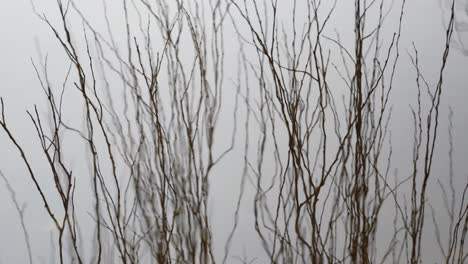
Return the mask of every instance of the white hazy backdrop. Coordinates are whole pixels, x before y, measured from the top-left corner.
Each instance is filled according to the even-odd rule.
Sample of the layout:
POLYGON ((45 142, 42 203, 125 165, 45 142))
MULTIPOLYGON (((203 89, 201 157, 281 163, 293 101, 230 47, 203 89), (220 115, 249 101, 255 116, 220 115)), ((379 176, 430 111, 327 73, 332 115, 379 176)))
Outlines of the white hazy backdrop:
MULTIPOLYGON (((69 66, 68 59, 48 26, 33 13, 31 2, 27 0, 2 0, 0 6, 0 95, 5 102, 7 118, 11 128, 17 135, 44 184, 52 186, 47 177, 47 168, 43 162, 34 127, 26 113, 36 105, 41 113, 47 113, 46 100, 31 62, 39 62, 47 57, 49 78, 53 83, 61 84, 69 66)), ((415 80, 416 76, 409 55, 413 50, 413 42, 419 52, 420 64, 429 83, 436 83, 442 56, 447 15, 443 0, 412 0, 407 2, 400 46, 401 55, 391 97, 392 117, 390 123, 393 151, 392 170, 398 170, 399 175, 407 175, 411 167, 411 151, 413 139, 413 128, 410 107, 416 104, 415 80)), ((444 88, 441 107, 441 119, 433 176, 430 182, 429 200, 436 211, 443 206, 437 179, 446 179, 448 172, 448 124, 449 106, 453 111, 454 159, 455 177, 459 193, 466 182, 468 171, 468 106, 468 57, 463 45, 468 45, 468 37, 464 40, 463 30, 468 30, 468 2, 459 1, 457 13, 458 18, 456 43, 451 51, 444 79, 444 88)), ((50 231, 52 226, 37 192, 34 188, 18 153, 4 133, 0 131, 0 168, 12 184, 19 202, 26 205, 26 222, 30 235, 34 260, 48 262, 52 250, 50 231)), ((243 165, 242 142, 243 138, 239 135, 235 149, 212 171, 210 187, 210 211, 213 228, 215 257, 219 261, 223 256, 223 248, 233 224, 243 165)), ((18 216, 5 185, 0 180, 0 263, 27 263, 27 256, 18 216)), ((234 121, 232 112, 235 87, 228 79, 236 77, 238 40, 231 26, 226 28, 225 100, 217 132, 216 147, 219 151, 228 146, 234 121)), ((246 193, 242 201, 239 226, 232 244, 232 256, 248 256, 252 259, 257 257, 257 263, 266 263, 265 256, 253 227, 252 204, 253 188, 247 182, 246 193)), ((79 182, 77 189, 77 211, 83 221, 82 226, 83 232, 93 232, 85 229, 92 221, 90 216, 92 197, 86 190, 89 179, 80 179, 80 172, 85 176, 87 168, 82 156, 83 143, 67 141, 68 162, 73 165, 74 174, 79 182)), ((331 33, 335 28, 340 33, 345 44, 354 37, 352 1, 338 1, 337 7, 328 27, 331 33)), ((101 0, 78 0, 75 4, 98 30, 105 30, 101 0)), ((109 4, 108 10, 115 36, 123 36, 116 41, 124 44, 124 26, 119 1, 109 4)), ((83 111, 80 101, 74 101, 70 95, 64 102, 66 119, 78 125, 83 121, 83 111)), ((35 1, 37 12, 46 14, 51 20, 57 22, 58 11, 55 0, 35 1)), ((440 254, 435 243, 426 243, 424 259, 430 263, 438 262, 440 254)), ((386 20, 389 25, 383 37, 389 36, 396 30, 393 23, 397 22, 398 12, 391 12, 386 20)), ((430 224, 425 226, 424 240, 434 240, 434 227, 430 224)), ((280 15, 285 16, 291 15, 288 6, 289 0, 281 0, 283 8, 280 15)), ((80 22, 72 24, 77 38, 81 38, 80 22)), ((240 114, 237 121, 241 125, 244 115, 240 114)), ((395 10, 399 9, 399 1, 395 1, 395 10)))

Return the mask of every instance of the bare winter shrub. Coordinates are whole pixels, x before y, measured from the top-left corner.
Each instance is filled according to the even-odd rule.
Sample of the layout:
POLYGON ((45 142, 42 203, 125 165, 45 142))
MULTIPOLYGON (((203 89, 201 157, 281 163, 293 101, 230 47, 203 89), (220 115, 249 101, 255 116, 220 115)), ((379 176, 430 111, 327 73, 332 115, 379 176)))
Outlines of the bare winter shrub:
MULTIPOLYGON (((53 188, 46 187, 20 139, 10 125, 7 103, 2 98, 0 123, 3 133, 18 153, 54 227, 51 263, 229 263, 236 261, 254 264, 257 254, 262 263, 424 263, 423 243, 437 243, 444 263, 466 263, 468 256, 465 243, 468 226, 467 182, 461 193, 454 187, 452 122, 449 127, 449 171, 439 184, 449 222, 448 229, 441 225, 427 198, 429 182, 433 181, 433 165, 439 139, 441 103, 445 87, 444 76, 455 28, 455 1, 450 1, 443 49, 436 84, 427 82, 421 70, 417 46, 410 47, 409 60, 414 69, 416 82, 409 86, 418 94, 412 113, 414 128, 410 176, 394 174, 392 139, 391 135, 392 95, 401 61, 401 41, 405 20, 406 0, 397 1, 392 5, 383 0, 368 1, 270 0, 173 0, 124 0, 118 3, 122 28, 115 31, 109 9, 110 1, 102 0, 104 29, 97 28, 76 1, 57 0, 59 21, 53 21, 35 9, 36 15, 47 25, 65 53, 70 67, 60 87, 51 79, 46 56, 32 63, 48 104, 45 115, 37 106, 27 113, 33 125, 53 188), (217 166, 222 169, 228 158, 241 160, 240 189, 232 226, 214 231, 209 203, 211 184, 217 166), (232 252, 233 244, 243 240, 236 237, 241 217, 249 217, 262 252, 251 252, 244 258, 235 258, 232 252), (352 39, 343 40, 342 32, 334 31, 333 18, 339 5, 348 5, 353 14, 352 39), (80 200, 77 188, 84 188, 91 197, 88 217, 93 221, 90 229, 76 211, 80 200), (82 120, 69 120, 70 110, 64 102, 71 99, 81 107, 82 120), (81 155, 85 161, 77 168, 70 161, 71 155, 81 155), (225 232, 228 241, 214 241, 214 232, 225 232), (435 231, 437 241, 424 241, 423 234, 435 231), (224 252, 214 252, 215 244, 224 243, 224 252), (69 141, 79 145, 85 153, 70 148, 69 141), (219 125, 226 118, 234 125, 227 127, 219 125), (243 206, 246 197, 252 197, 251 206, 243 206), (231 154, 236 149, 243 157, 231 154)), ((35 263, 24 212, 7 177, 1 173, 21 221, 30 264, 35 263)))

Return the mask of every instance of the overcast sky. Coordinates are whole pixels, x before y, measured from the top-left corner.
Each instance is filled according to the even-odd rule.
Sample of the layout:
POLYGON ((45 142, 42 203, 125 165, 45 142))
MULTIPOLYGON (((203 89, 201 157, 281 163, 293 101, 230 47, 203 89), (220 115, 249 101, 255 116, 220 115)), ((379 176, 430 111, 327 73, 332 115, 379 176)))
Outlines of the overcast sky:
MULTIPOLYGON (((34 103, 44 107, 45 99, 34 70, 32 60, 37 62, 41 56, 48 56, 51 78, 58 81, 63 78, 68 66, 63 52, 45 23, 37 18, 34 14, 29 0, 15 0, 0 2, 0 95, 6 103, 9 123, 26 148, 32 160, 40 154, 31 123, 25 111, 33 109, 34 103)), ((449 0, 408 0, 403 30, 400 67, 392 97, 393 114, 391 126, 395 146, 393 152, 402 154, 394 157, 394 166, 405 168, 412 138, 412 129, 410 115, 410 105, 415 103, 414 91, 415 75, 408 54, 413 51, 412 42, 418 47, 423 72, 430 83, 435 83, 442 56, 445 26, 447 15, 444 5, 449 0)), ((447 119, 449 105, 454 110, 455 168, 458 183, 466 181, 468 164, 468 107, 466 106, 468 98, 468 49, 464 50, 464 45, 468 47, 468 34, 464 35, 463 31, 468 29, 468 1, 460 0, 459 5, 457 25, 458 31, 456 49, 452 49, 446 71, 441 110, 440 151, 436 160, 436 177, 446 177, 447 165, 447 119)), ((50 251, 48 231, 50 224, 39 201, 39 197, 32 187, 25 168, 18 154, 7 139, 4 133, 0 131, 0 168, 9 179, 16 191, 18 200, 23 203, 27 203, 27 224, 31 233, 34 255, 46 257, 50 251)), ((222 242, 214 247, 222 251, 232 218, 238 193, 240 157, 234 155, 224 162, 220 168, 216 169, 212 184, 212 199, 215 238, 222 242)), ((0 263, 26 263, 26 258, 23 239, 17 216, 3 182, 0 183, 0 263)), ((246 221, 242 223, 238 241, 245 241, 233 247, 241 255, 243 247, 251 255, 255 255, 257 250, 261 250, 261 246, 249 238, 251 230, 241 228, 250 224, 246 221)), ((101 9, 95 8, 97 0, 80 0, 78 5, 97 27, 103 27, 99 19, 101 9)), ((53 19, 58 14, 55 0, 36 1, 36 7, 39 13, 43 12, 53 19)), ((345 28, 351 17, 346 6, 337 9, 332 21, 336 24, 336 28, 345 28)), ((222 121, 227 125, 233 122, 227 114, 222 121)), ((39 170, 43 169, 39 160, 33 163, 39 170)), ((353 36, 353 31, 343 32, 344 36, 353 36)), ((71 101, 67 106, 71 108, 75 107, 71 101)), ((338 6, 342 1, 345 6, 345 0, 338 0, 338 6)), ((245 218, 251 213, 244 212, 245 218)), ((227 67, 227 71, 236 69, 227 67)), ((226 37, 235 39, 234 35, 226 37)), ((80 116, 78 108, 76 114, 80 116)))

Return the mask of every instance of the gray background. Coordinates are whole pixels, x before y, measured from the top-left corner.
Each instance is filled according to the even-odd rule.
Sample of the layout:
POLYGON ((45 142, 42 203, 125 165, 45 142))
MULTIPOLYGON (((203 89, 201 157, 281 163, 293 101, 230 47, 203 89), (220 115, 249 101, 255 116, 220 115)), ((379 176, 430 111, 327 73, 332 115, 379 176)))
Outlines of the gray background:
MULTIPOLYGON (((47 26, 33 14, 30 1, 24 0, 3 0, 0 4, 0 93, 6 103, 8 121, 27 151, 35 167, 40 171, 47 171, 42 167, 40 158, 34 159, 40 154, 32 125, 26 114, 26 110, 32 110, 34 103, 44 110, 44 97, 33 68, 31 60, 39 61, 39 49, 43 56, 48 56, 50 79, 61 80, 68 66, 63 53, 47 26)), ((393 115, 391 126, 395 154, 393 164, 403 174, 410 166, 408 158, 410 154, 413 130, 410 117, 410 107, 415 101, 415 74, 407 53, 412 51, 412 41, 417 46, 420 56, 420 64, 429 83, 435 84, 441 60, 444 36, 444 21, 443 16, 447 14, 439 0, 412 0, 407 3, 401 47, 401 58, 395 87, 392 95, 393 115)), ((440 134, 434 176, 430 187, 435 195, 429 199, 437 209, 441 205, 435 179, 447 177, 448 152, 447 137, 447 118, 449 105, 454 109, 455 163, 455 171, 458 183, 465 183, 467 176, 468 134, 468 108, 466 104, 468 97, 468 58, 461 49, 452 49, 445 77, 444 95, 442 101, 440 134)), ((50 222, 46 215, 17 152, 6 138, 4 133, 0 133, 0 167, 14 187, 19 201, 27 204, 27 223, 31 237, 34 256, 47 258, 50 252, 49 239, 50 222)), ((235 152, 216 169, 212 177, 211 202, 216 243, 215 252, 221 256, 224 243, 233 221, 233 215, 239 188, 241 161, 240 152, 235 152)), ((0 263, 24 263, 27 258, 18 218, 5 187, 0 183, 0 263)), ((239 230, 233 243, 233 251, 242 256, 243 249, 248 256, 262 255, 261 248, 251 226, 251 216, 249 196, 247 193, 239 230)), ((353 15, 348 6, 352 1, 339 1, 333 21, 337 28, 346 30, 341 33, 345 38, 353 36, 352 28, 346 29, 353 15)), ((100 9, 95 7, 97 1, 89 0, 80 0, 78 4, 92 21, 100 16, 100 9)), ((54 20, 57 13, 56 3, 52 0, 42 0, 36 4, 39 13, 44 12, 54 20)), ((459 0, 458 20, 459 30, 463 29, 463 21, 468 22, 466 4, 459 0)), ((231 115, 225 115, 220 125, 222 134, 223 127, 229 127, 232 122, 231 115)), ((438 251, 432 249, 426 250, 427 260, 432 259, 431 254, 438 257, 438 251)), ((433 230, 432 226, 427 226, 424 238, 431 239, 433 230)), ((75 114, 80 117, 80 109, 70 101, 66 107, 77 108, 75 114)), ((96 27, 102 27, 103 23, 96 19, 96 27)), ((227 64, 226 72, 236 70, 227 64)), ((80 199, 87 200, 85 191, 80 199)), ((78 165, 81 161, 71 159, 78 165)), ((81 212, 86 218, 86 209, 81 212)), ((463 43, 463 32, 459 36, 463 43)))

